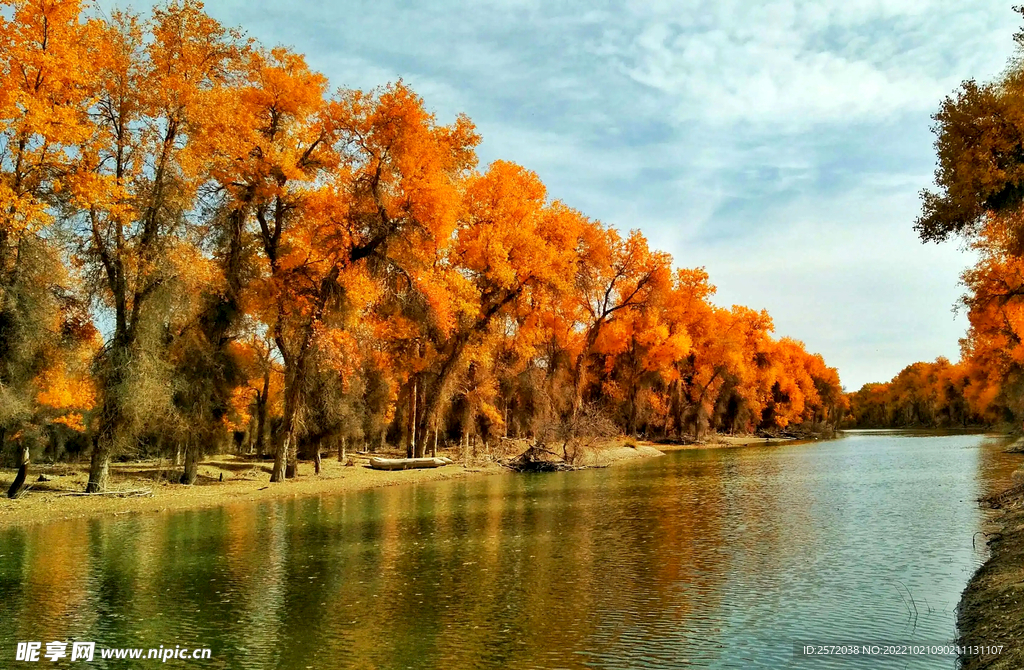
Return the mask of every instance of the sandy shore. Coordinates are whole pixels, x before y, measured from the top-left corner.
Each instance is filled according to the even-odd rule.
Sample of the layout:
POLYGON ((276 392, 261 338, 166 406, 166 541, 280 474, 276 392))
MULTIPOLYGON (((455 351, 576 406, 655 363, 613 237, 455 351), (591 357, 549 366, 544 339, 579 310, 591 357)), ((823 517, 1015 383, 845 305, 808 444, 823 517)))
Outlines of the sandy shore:
MULTIPOLYGON (((411 483, 461 478, 507 471, 496 464, 468 467, 456 464, 440 468, 389 472, 369 469, 366 458, 354 457, 355 465, 347 467, 333 459, 324 459, 321 475, 314 475, 312 463, 301 463, 299 478, 276 484, 270 484, 271 463, 227 455, 209 458, 199 467, 200 475, 194 486, 176 484, 181 469, 159 461, 145 461, 112 465, 110 492, 149 491, 145 497, 92 496, 68 495, 82 493, 87 481, 87 467, 74 465, 32 466, 30 480, 33 487, 17 500, 0 499, 0 528, 78 518, 203 508, 244 500, 254 501, 335 493, 411 483), (40 474, 51 481, 36 482, 40 474)), ((14 470, 5 470, 0 475, 0 484, 5 492, 14 477, 14 470)))
MULTIPOLYGON (((983 506, 998 510, 994 532, 986 534, 991 554, 983 566, 975 573, 964 592, 958 610, 958 626, 961 644, 967 646, 1003 646, 1000 654, 970 654, 961 658, 964 670, 1016 670, 1024 667, 1024 467, 1015 474, 1015 485, 1003 493, 980 501, 983 506)), ((1016 447, 1024 445, 1024 439, 1016 447)), ((976 540, 983 541, 980 534, 976 540)))
MULTIPOLYGON (((330 494, 396 485, 506 473, 507 469, 493 462, 465 466, 458 463, 440 468, 389 472, 369 469, 366 455, 350 454, 353 465, 347 466, 330 457, 324 457, 321 475, 314 475, 312 463, 300 463, 300 478, 277 484, 270 484, 271 462, 230 455, 210 457, 200 465, 198 481, 191 487, 176 483, 181 471, 167 461, 154 460, 112 464, 110 490, 126 495, 82 496, 87 480, 87 464, 31 465, 29 490, 15 501, 0 496, 0 529, 70 519, 204 508, 240 501, 253 501, 330 494), (143 491, 146 495, 126 497, 129 492, 143 491), (41 475, 48 481, 37 481, 41 475)), ((662 456, 666 451, 778 444, 787 440, 770 441, 752 436, 716 436, 704 444, 661 444, 617 438, 606 440, 586 452, 579 463, 591 467, 601 467, 624 461, 662 456)), ((13 469, 0 470, 0 495, 7 490, 16 475, 13 469)))
MULTIPOLYGON (((388 486, 506 473, 510 471, 491 461, 466 467, 458 463, 440 468, 399 471, 379 471, 368 468, 368 456, 351 454, 352 466, 347 466, 332 458, 324 458, 321 475, 314 475, 312 463, 300 463, 300 477, 280 484, 270 484, 271 463, 232 455, 210 457, 200 465, 198 481, 191 487, 176 483, 181 471, 168 462, 155 460, 112 464, 110 492, 119 492, 124 495, 82 496, 87 480, 87 464, 31 465, 29 490, 16 500, 0 497, 0 529, 69 519, 203 508, 245 500, 252 501, 329 494, 388 486), (146 494, 128 496, 132 491, 146 494), (37 481, 41 475, 48 481, 37 481)), ((630 448, 620 440, 589 451, 581 464, 599 467, 626 460, 665 455, 645 442, 630 448)), ((17 473, 12 469, 0 470, 0 494, 6 491, 17 473)))

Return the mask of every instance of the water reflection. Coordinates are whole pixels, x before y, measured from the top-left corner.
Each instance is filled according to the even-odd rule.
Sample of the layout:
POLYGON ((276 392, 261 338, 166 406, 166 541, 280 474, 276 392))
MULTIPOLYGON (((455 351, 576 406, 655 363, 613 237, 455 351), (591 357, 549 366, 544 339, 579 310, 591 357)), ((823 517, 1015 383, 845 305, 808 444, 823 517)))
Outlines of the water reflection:
POLYGON ((981 436, 859 432, 837 441, 813 445, 672 453, 669 457, 602 470, 531 476, 499 476, 275 503, 230 505, 216 510, 58 524, 0 533, 0 654, 12 659, 16 640, 91 640, 108 647, 209 646, 215 651, 204 667, 245 668, 564 667, 954 667, 951 659, 803 660, 793 656, 793 641, 945 641, 953 636, 953 608, 980 556, 970 541, 983 520, 973 500, 1006 485, 1019 459, 1002 453, 1002 442, 981 436))

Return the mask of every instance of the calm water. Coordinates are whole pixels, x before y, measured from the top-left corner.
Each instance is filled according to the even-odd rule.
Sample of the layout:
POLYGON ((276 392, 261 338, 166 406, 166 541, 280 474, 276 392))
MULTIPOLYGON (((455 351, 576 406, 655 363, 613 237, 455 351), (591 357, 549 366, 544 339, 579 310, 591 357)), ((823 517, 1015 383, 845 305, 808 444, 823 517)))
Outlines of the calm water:
MULTIPOLYGON (((667 457, 577 473, 498 476, 263 504, 239 504, 215 510, 74 522, 0 533, 0 667, 35 667, 14 662, 15 641, 86 640, 108 647, 211 646, 212 661, 168 661, 167 667, 268 668, 750 668, 953 668, 951 658, 810 659, 794 656, 794 642, 941 642, 954 637, 954 608, 970 575, 984 556, 971 542, 984 520, 974 499, 1006 486, 1020 458, 1002 453, 1006 440, 975 435, 928 436, 871 431, 824 443, 765 448, 676 452, 667 457)), ((97 660, 92 663, 40 662, 47 667, 127 667, 97 660)), ((157 661, 140 661, 132 667, 158 667, 157 661)))

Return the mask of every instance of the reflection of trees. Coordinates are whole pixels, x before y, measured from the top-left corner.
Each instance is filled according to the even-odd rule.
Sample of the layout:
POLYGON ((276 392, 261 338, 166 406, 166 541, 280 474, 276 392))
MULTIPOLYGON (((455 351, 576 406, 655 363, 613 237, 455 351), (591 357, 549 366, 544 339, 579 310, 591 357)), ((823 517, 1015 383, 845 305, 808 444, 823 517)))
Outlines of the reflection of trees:
MULTIPOLYGON (((36 632, 40 621, 74 618, 83 624, 81 638, 112 646, 156 646, 169 642, 210 646, 225 665, 244 662, 245 668, 554 666, 575 667, 625 656, 640 638, 650 645, 652 631, 678 631, 673 645, 707 645, 691 624, 713 618, 723 603, 722 585, 733 562, 736 570, 757 570, 775 561, 781 540, 771 520, 782 504, 768 491, 748 490, 771 462, 680 454, 667 472, 640 466, 537 476, 500 476, 259 505, 239 504, 222 508, 122 521, 81 522, 61 531, 60 540, 42 531, 26 536, 18 559, 3 558, 3 569, 23 586, 8 599, 36 632), (741 514, 756 541, 756 553, 746 554, 727 533, 741 514)), ((3 638, 34 639, 27 628, 0 629, 3 638)), ((48 633, 61 640, 69 634, 60 624, 48 633)), ((705 648, 705 658, 720 652, 705 648)))
POLYGON ((86 552, 87 538, 80 524, 52 524, 35 526, 7 534, 15 537, 9 542, 6 537, 0 545, 0 600, 3 604, 4 615, 0 617, 0 638, 22 641, 63 639, 69 621, 77 624, 87 598, 86 586, 87 575, 80 567, 80 557, 86 552))

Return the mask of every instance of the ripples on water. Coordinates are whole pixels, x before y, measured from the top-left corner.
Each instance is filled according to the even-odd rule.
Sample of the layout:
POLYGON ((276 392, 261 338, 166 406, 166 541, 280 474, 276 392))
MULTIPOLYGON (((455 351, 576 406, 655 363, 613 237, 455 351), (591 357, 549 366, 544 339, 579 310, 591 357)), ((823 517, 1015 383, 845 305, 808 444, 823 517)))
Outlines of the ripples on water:
POLYGON ((92 640, 106 647, 209 646, 212 661, 174 663, 217 668, 680 668, 953 668, 951 658, 809 659, 794 656, 794 642, 940 642, 952 639, 958 596, 983 555, 971 543, 983 520, 974 499, 1006 485, 1017 460, 1001 452, 1003 441, 976 435, 928 436, 864 430, 832 442, 778 447, 676 452, 664 458, 575 473, 497 476, 273 503, 235 505, 213 510, 61 524, 0 533, 0 659, 13 659, 16 640, 92 640))

